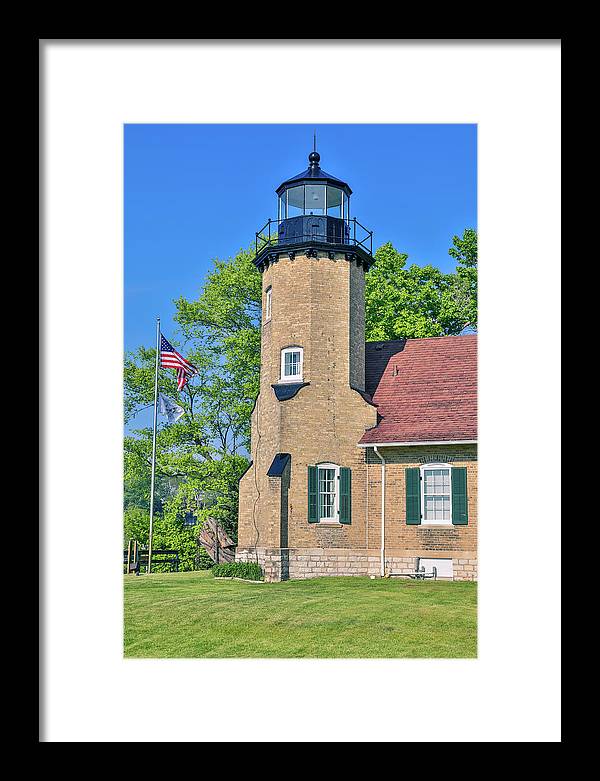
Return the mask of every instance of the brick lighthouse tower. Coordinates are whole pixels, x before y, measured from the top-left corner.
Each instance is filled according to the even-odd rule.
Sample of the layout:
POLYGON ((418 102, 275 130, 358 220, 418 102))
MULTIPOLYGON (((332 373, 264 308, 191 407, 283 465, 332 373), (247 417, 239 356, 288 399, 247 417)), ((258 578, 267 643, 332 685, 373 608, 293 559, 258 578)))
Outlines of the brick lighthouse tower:
POLYGON ((314 576, 323 567, 323 574, 339 574, 347 568, 351 552, 367 548, 365 451, 356 445, 366 430, 377 424, 377 409, 365 392, 365 276, 372 263, 372 234, 350 215, 351 190, 348 184, 322 170, 318 151, 310 152, 308 169, 277 187, 278 219, 269 221, 257 234, 255 265, 262 276, 262 322, 260 390, 251 418, 251 465, 240 481, 237 561, 259 560, 267 580, 314 576))

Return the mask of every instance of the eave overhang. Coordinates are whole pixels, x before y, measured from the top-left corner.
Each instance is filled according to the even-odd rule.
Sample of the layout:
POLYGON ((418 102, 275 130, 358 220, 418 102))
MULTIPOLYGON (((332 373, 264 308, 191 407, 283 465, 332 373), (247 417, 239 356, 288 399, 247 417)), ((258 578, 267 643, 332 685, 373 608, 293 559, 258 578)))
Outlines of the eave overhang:
POLYGON ((347 183, 334 176, 329 174, 319 167, 314 170, 310 168, 303 172, 281 183, 275 192, 279 196, 287 189, 304 184, 314 184, 316 183, 329 184, 344 191, 348 197, 352 194, 352 190, 347 183))
POLYGON ((308 254, 312 251, 329 253, 330 258, 337 253, 345 254, 345 259, 358 265, 363 265, 366 272, 375 262, 373 256, 357 245, 339 244, 334 244, 326 242, 310 241, 280 245, 268 245, 257 253, 253 262, 261 274, 269 264, 275 263, 282 257, 287 257, 293 260, 295 256, 308 254))
POLYGON ((360 442, 357 445, 364 448, 376 446, 381 447, 397 447, 420 446, 429 446, 458 445, 477 444, 477 439, 471 439, 469 440, 433 440, 392 442, 388 441, 372 441, 364 443, 360 442))

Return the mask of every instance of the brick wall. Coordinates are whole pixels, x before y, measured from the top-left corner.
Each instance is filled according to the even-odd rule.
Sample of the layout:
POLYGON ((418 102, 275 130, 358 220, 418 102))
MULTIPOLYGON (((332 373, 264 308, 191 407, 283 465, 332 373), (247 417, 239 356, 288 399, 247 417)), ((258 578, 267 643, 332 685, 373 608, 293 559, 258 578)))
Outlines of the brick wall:
POLYGON ((349 375, 349 384, 363 392, 365 388, 365 307, 364 303, 365 283, 365 274, 362 268, 353 263, 349 269, 349 352, 350 356, 349 375))
MULTIPOLYGON (((476 449, 475 445, 430 447, 380 448, 386 459, 386 492, 385 561, 386 571, 393 573, 414 571, 417 558, 452 558, 455 580, 477 580, 477 472, 476 449), (467 526, 439 525, 407 525, 405 509, 405 468, 440 461, 467 468, 469 518, 467 526)), ((333 574, 363 575, 380 574, 381 518, 381 464, 371 450, 355 449, 363 459, 353 463, 352 522, 350 526, 324 526, 308 523, 306 516, 306 468, 301 455, 292 456, 291 474, 298 473, 295 487, 288 502, 288 544, 288 565, 279 573, 292 578, 310 577, 333 574)), ((272 497, 277 496, 281 506, 280 480, 273 479, 272 497)))
POLYGON ((263 296, 269 285, 272 290, 272 318, 262 327, 260 393, 251 419, 251 456, 253 464, 240 482, 238 538, 240 548, 255 546, 269 548, 281 547, 281 493, 278 479, 268 479, 266 474, 275 454, 283 451, 292 454, 288 493, 287 542, 288 547, 354 547, 363 545, 361 533, 356 525, 324 528, 307 522, 307 467, 324 461, 352 468, 352 505, 358 507, 364 505, 366 472, 360 468, 364 463, 364 454, 356 445, 365 429, 376 424, 376 409, 350 387, 350 380, 364 387, 364 269, 346 260, 343 253, 335 253, 335 260, 320 252, 318 258, 280 256, 280 260, 268 266, 263 275, 263 296), (293 345, 303 347, 303 381, 310 383, 289 400, 278 401, 271 386, 279 381, 281 349, 293 345))
MULTIPOLYGON (((444 445, 389 448, 378 447, 386 462, 386 548, 402 550, 407 555, 412 556, 469 559, 477 559, 477 457, 476 445, 444 445), (444 462, 451 466, 459 466, 467 468, 468 522, 467 526, 429 525, 406 525, 405 469, 409 467, 419 467, 428 462, 444 462)), ((380 546, 381 512, 381 463, 373 451, 368 448, 366 454, 369 494, 368 531, 370 540, 380 546)))

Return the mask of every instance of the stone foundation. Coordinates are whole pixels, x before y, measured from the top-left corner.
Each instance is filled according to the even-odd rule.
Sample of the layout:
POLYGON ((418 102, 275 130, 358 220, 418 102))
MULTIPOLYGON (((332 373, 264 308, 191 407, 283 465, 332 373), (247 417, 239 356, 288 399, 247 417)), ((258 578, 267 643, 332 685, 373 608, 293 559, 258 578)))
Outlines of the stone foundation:
POLYGON ((453 580, 463 580, 476 581, 478 569, 476 559, 461 559, 453 558, 453 580))
POLYGON ((254 562, 258 561, 263 571, 265 581, 271 582, 285 580, 289 579, 286 563, 287 559, 287 550, 277 548, 273 549, 263 548, 236 548, 235 561, 246 562, 254 562))
MULTIPOLYGON (((291 579, 295 580, 327 576, 380 576, 381 570, 379 550, 361 550, 326 548, 299 548, 295 549, 277 548, 237 548, 236 553, 236 561, 258 561, 263 570, 265 580, 271 582, 291 579)), ((408 556, 388 555, 386 559, 386 570, 392 574, 408 574, 415 571, 417 556, 408 556)), ((473 559, 463 559, 453 558, 453 580, 477 580, 477 561, 473 559)), ((422 556, 428 555, 423 551, 422 556)))

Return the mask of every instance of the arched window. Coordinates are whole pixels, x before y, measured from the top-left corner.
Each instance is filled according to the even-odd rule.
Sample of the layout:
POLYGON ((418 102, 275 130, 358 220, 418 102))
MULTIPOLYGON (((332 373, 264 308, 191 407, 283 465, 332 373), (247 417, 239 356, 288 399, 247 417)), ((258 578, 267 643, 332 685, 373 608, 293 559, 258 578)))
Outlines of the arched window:
POLYGON ((303 348, 298 346, 284 348, 281 352, 281 359, 280 382, 285 383, 298 383, 303 381, 303 348))
POLYGON ((452 524, 452 470, 450 465, 446 463, 426 463, 421 466, 421 492, 422 524, 452 524))

